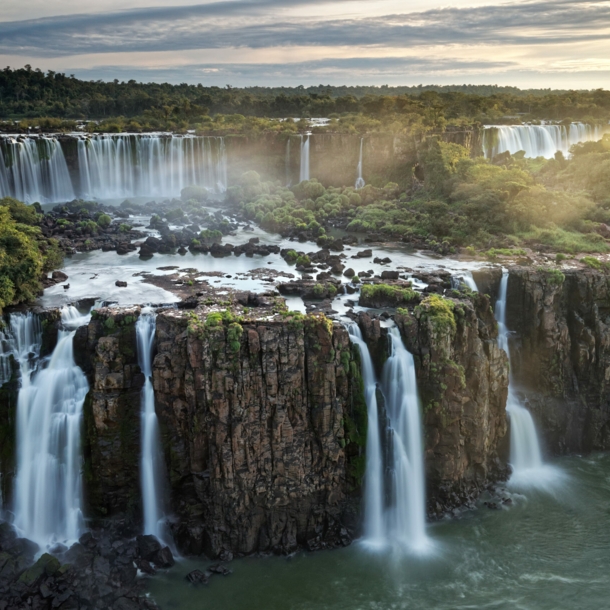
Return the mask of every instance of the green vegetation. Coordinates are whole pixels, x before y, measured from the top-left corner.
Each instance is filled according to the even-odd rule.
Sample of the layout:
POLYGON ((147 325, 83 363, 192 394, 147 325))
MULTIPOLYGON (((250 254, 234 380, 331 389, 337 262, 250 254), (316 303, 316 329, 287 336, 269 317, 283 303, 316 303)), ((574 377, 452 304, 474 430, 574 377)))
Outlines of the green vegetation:
POLYGON ((110 226, 112 220, 110 216, 106 214, 100 214, 98 218, 97 217, 97 222, 98 226, 102 228, 106 228, 110 226))
POLYGON ((525 247, 565 253, 601 253, 610 251, 610 244, 606 238, 610 216, 610 134, 599 142, 574 146, 572 159, 525 159, 523 154, 504 154, 492 161, 481 158, 472 158, 466 148, 430 138, 420 149, 420 167, 424 175, 423 189, 416 185, 407 193, 401 193, 397 185, 391 182, 383 188, 368 185, 357 191, 352 187, 326 187, 313 179, 288 188, 262 180, 256 172, 248 172, 227 192, 227 202, 240 210, 245 217, 254 221, 267 230, 292 235, 306 234, 323 246, 327 241, 326 232, 331 226, 344 226, 351 232, 370 232, 419 244, 443 254, 449 254, 462 247, 472 256, 480 249, 493 261, 502 256, 526 256, 525 247))
POLYGON ((44 239, 38 226, 40 217, 35 206, 28 206, 10 198, 0 199, 0 312, 4 307, 34 300, 41 288, 41 275, 62 265, 63 256, 56 241, 44 239))
POLYGON ((581 257, 580 261, 589 267, 597 270, 601 269, 603 265, 601 261, 598 259, 590 256, 586 256, 582 258, 581 257))
POLYGON ((383 284, 366 284, 361 287, 360 300, 361 304, 367 306, 368 303, 371 306, 376 303, 382 303, 387 306, 400 307, 415 302, 419 302, 421 295, 411 288, 402 288, 398 286, 383 284))
POLYGON ((52 71, 45 73, 27 65, 21 69, 0 71, 0 117, 23 118, 19 125, 20 129, 39 128, 49 131, 73 131, 76 127, 75 119, 97 119, 87 125, 87 129, 108 132, 193 129, 210 134, 305 131, 308 122, 276 121, 280 117, 298 117, 325 116, 330 118, 330 124, 313 130, 346 133, 380 132, 420 134, 479 123, 501 124, 506 116, 518 115, 525 121, 545 119, 606 120, 610 119, 610 92, 600 89, 592 91, 563 91, 535 90, 523 91, 513 87, 483 86, 434 86, 402 87, 346 86, 224 88, 182 84, 174 85, 153 83, 84 81, 52 71))
POLYGON ((454 313, 455 309, 455 304, 451 301, 437 294, 432 294, 427 297, 416 307, 415 311, 418 316, 427 318, 430 322, 434 330, 438 332, 455 332, 456 328, 456 321, 454 313))

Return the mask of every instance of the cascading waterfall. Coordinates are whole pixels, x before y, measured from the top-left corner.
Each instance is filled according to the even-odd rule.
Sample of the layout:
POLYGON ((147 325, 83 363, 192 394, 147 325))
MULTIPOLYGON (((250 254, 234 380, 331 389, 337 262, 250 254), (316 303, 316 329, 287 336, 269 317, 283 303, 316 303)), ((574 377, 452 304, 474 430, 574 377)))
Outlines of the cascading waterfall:
POLYGON ((398 329, 394 327, 389 329, 390 355, 383 368, 382 392, 385 399, 388 422, 387 430, 379 426, 379 412, 376 393, 377 387, 372 360, 366 343, 357 324, 349 322, 348 329, 351 342, 359 347, 368 417, 364 503, 364 531, 363 542, 368 548, 379 549, 394 546, 418 552, 424 551, 430 544, 426 532, 425 495, 425 484, 420 409, 414 360, 412 356, 405 348, 398 329), (390 477, 384 486, 384 466, 382 438, 389 438, 390 447, 386 459, 390 477))
POLYGON ((358 175, 356 180, 355 187, 356 189, 360 189, 364 187, 366 183, 365 182, 362 175, 363 169, 363 146, 364 138, 361 138, 360 142, 359 163, 358 161, 357 171, 358 175))
POLYGON ((383 463, 377 399, 377 385, 372 361, 368 347, 362 336, 360 329, 354 321, 347 325, 351 342, 357 345, 360 351, 362 372, 367 413, 366 463, 364 485, 364 542, 368 545, 374 547, 381 547, 386 544, 383 508, 383 463))
MULTIPOLYGON (((512 471, 510 482, 521 486, 546 484, 553 469, 543 464, 541 451, 534 421, 528 409, 524 407, 515 392, 512 371, 509 375, 509 384, 506 410, 510 419, 510 460, 512 471)), ((498 346, 506 352, 510 363, 509 331, 506 324, 507 289, 508 285, 508 273, 504 271, 501 282, 499 296, 496 304, 495 315, 498 325, 498 346)))
POLYGON ((11 329, 15 344, 15 355, 20 367, 22 385, 19 392, 17 408, 17 472, 15 484, 15 526, 26 537, 36 542, 43 548, 58 542, 69 544, 77 540, 83 531, 81 455, 80 439, 81 433, 82 407, 89 388, 85 375, 75 362, 73 352, 73 339, 78 327, 88 322, 90 316, 81 316, 74 307, 67 306, 62 309, 61 320, 62 328, 59 332, 57 344, 46 367, 41 368, 42 362, 38 362, 41 344, 40 325, 35 316, 11 316, 11 329))
POLYGON ((291 139, 289 136, 287 139, 285 158, 285 182, 287 188, 291 186, 291 178, 290 163, 291 143, 291 139))
POLYGON ((392 463, 391 467, 392 479, 391 502, 386 515, 386 536, 391 541, 396 541, 403 546, 416 551, 425 550, 429 543, 426 532, 425 485, 420 408, 414 359, 404 346, 398 328, 393 327, 388 330, 391 350, 383 371, 383 393, 385 397, 391 435, 392 453, 392 463))
POLYGON ((155 535, 160 541, 166 538, 164 525, 163 490, 164 471, 160 446, 160 437, 158 421, 155 409, 155 401, 152 374, 153 347, 156 327, 156 315, 152 309, 144 308, 136 324, 136 329, 139 365, 145 377, 145 382, 141 396, 141 452, 140 473, 144 520, 144 533, 155 535))
POLYGON ((197 185, 219 194, 227 190, 227 164, 225 144, 223 137, 211 137, 144 135, 121 134, 117 135, 101 135, 78 139, 78 152, 81 197, 118 198, 137 196, 177 196, 184 187, 197 185))
POLYGON ((453 288, 459 289, 461 284, 464 284, 467 288, 473 292, 478 292, 478 288, 471 272, 468 272, 453 276, 451 279, 453 288))
POLYGON ((40 137, 36 138, 19 136, 0 139, 0 197, 9 196, 28 203, 38 202, 45 203, 63 202, 73 200, 75 195, 60 141, 56 138, 50 137, 40 137))
POLYGON ((535 125, 491 126, 485 128, 483 136, 484 149, 486 158, 492 158, 496 155, 507 151, 514 154, 520 151, 525 151, 525 156, 529 158, 543 157, 552 158, 558 150, 568 157, 570 146, 582 142, 599 140, 608 130, 607 126, 592 125, 583 123, 572 123, 568 125, 551 124, 535 125))
POLYGON ((305 136, 301 135, 300 166, 300 176, 299 178, 300 182, 310 179, 310 135, 305 136))

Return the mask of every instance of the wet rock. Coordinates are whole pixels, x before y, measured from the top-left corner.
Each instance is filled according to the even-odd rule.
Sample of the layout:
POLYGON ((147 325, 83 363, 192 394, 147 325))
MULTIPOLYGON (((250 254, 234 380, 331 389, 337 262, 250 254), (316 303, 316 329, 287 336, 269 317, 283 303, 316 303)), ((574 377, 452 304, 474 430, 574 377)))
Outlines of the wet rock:
POLYGON ((369 258, 373 256, 372 250, 370 249, 367 249, 360 251, 353 256, 352 258, 369 258))
POLYGON ((226 576, 232 574, 233 571, 223 564, 215 564, 208 567, 207 570, 214 574, 226 576))
POLYGON ((70 284, 66 284, 63 286, 64 290, 68 290, 70 288, 70 284))
POLYGON ((190 572, 185 578, 188 581, 192 584, 207 584, 208 578, 205 573, 197 569, 190 572))
POLYGON ((381 275, 381 278, 385 280, 398 280, 399 278, 399 273, 398 271, 394 271, 384 270, 381 275))
POLYGON ((57 270, 52 272, 51 277, 55 282, 60 283, 65 281, 68 280, 68 276, 64 273, 61 271, 57 270))
POLYGON ((115 282, 115 286, 120 287, 127 287, 127 282, 125 281, 118 280, 115 282))
POLYGON ((138 556, 150 562, 154 563, 158 553, 162 550, 162 546, 155 536, 149 535, 138 535, 136 540, 138 556))
POLYGON ((343 272, 343 275, 346 277, 351 278, 355 276, 355 271, 351 268, 349 268, 343 272))

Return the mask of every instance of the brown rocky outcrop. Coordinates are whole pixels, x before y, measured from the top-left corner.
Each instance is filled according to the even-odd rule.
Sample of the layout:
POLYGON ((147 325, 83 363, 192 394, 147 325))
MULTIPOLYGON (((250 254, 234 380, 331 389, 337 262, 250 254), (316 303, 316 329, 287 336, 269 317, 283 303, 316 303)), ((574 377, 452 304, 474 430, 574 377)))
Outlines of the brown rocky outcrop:
POLYGON ((433 307, 426 307, 426 301, 410 315, 398 316, 397 322, 401 328, 407 347, 414 355, 418 372, 418 381, 424 416, 425 451, 429 512, 459 505, 476 496, 491 482, 506 475, 507 451, 503 450, 507 428, 505 408, 508 388, 508 363, 506 355, 497 345, 497 326, 487 297, 478 293, 472 300, 461 300, 453 303, 452 320, 444 317, 449 313, 436 311, 433 307))
POLYGON ((79 328, 75 337, 75 360, 88 376, 90 384, 90 390, 84 405, 85 440, 83 448, 85 460, 85 485, 91 515, 98 517, 120 513, 129 515, 133 521, 139 519, 140 503, 139 473, 140 437, 140 395, 144 380, 138 364, 135 325, 140 312, 139 307, 120 309, 102 309, 94 311, 89 325, 79 328))
MULTIPOLYGON (((258 551, 290 552, 300 545, 313 549, 349 543, 358 521, 362 452, 366 414, 359 371, 346 330, 323 316, 277 316, 273 319, 222 320, 204 311, 165 310, 158 314, 153 379, 169 482, 174 535, 181 551, 191 554, 250 553, 258 551)), ((91 379, 91 389, 85 405, 86 441, 86 484, 91 511, 99 516, 125 514, 140 521, 139 465, 140 393, 143 381, 137 362, 135 327, 139 309, 98 309, 88 327, 80 329, 76 337, 76 357, 91 379)))
POLYGON ((181 521, 175 526, 175 537, 184 552, 216 555, 222 552, 291 551, 302 543, 312 548, 349 541, 349 535, 343 525, 350 488, 346 448, 351 442, 345 425, 350 416, 354 392, 347 373, 351 362, 351 345, 346 331, 322 316, 290 321, 256 321, 209 327, 200 320, 169 310, 157 317, 158 353, 154 362, 154 384, 168 462, 174 509, 181 521))
POLYGON ((510 269, 507 304, 507 326, 512 331, 511 352, 513 376, 517 386, 521 389, 548 449, 554 453, 610 449, 610 276, 606 272, 590 269, 550 270, 515 267, 510 269))

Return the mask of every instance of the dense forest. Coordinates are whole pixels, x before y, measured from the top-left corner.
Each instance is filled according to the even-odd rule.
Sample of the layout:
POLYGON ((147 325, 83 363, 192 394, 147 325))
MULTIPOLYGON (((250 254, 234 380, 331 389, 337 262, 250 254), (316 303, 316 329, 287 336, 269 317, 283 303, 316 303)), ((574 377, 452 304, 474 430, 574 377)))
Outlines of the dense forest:
POLYGON ((203 132, 250 131, 297 129, 270 119, 287 118, 327 117, 333 119, 332 131, 385 131, 390 132, 435 131, 475 124, 546 120, 562 120, 607 121, 610 117, 610 92, 602 90, 581 91, 521 90, 516 88, 491 86, 349 87, 235 88, 228 85, 224 88, 185 84, 177 85, 151 83, 86 81, 51 71, 45 73, 27 66, 16 70, 8 68, 0 71, 0 118, 10 122, 10 128, 14 129, 13 121, 20 120, 20 129, 69 130, 74 128, 77 120, 95 121, 86 129, 106 131, 143 131, 159 129, 187 130, 194 129, 203 132))

